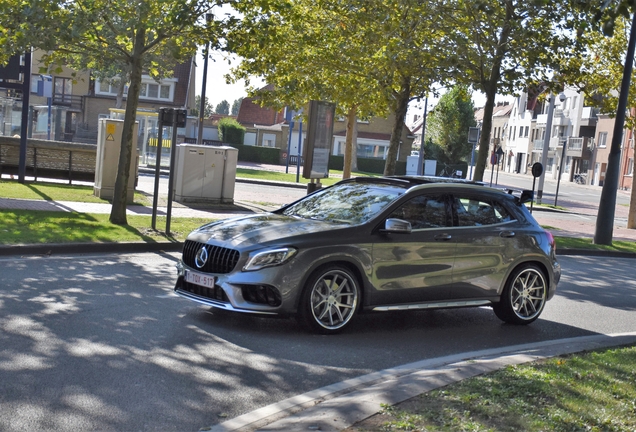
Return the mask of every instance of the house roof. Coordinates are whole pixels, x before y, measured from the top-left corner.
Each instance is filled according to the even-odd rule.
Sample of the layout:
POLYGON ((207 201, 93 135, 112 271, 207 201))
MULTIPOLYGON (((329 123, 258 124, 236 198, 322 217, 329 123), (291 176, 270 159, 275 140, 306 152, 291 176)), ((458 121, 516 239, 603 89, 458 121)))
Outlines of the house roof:
MULTIPOLYGON (((237 117, 237 121, 244 126, 250 126, 257 125, 270 126, 281 123, 284 123, 285 119, 283 110, 277 111, 268 107, 261 107, 256 98, 248 97, 244 97, 241 103, 237 117)), ((274 86, 268 85, 260 90, 272 90, 274 86)))
MULTIPOLYGON (((509 115, 512 109, 512 105, 508 102, 497 102, 493 108, 493 112, 492 117, 504 117, 509 115)), ((477 122, 482 122, 484 115, 484 106, 475 110, 475 118, 477 122)))

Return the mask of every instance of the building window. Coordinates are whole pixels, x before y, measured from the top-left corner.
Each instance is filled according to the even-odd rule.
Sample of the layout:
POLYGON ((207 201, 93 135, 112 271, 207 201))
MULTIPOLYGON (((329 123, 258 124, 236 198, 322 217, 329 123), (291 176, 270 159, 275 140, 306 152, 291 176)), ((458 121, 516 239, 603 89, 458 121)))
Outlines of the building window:
POLYGON ((634 160, 633 158, 629 158, 627 169, 627 175, 631 176, 632 174, 633 176, 634 160))
POLYGON ((607 137, 608 133, 606 132, 601 132, 599 133, 598 142, 598 147, 601 148, 605 148, 606 146, 607 137))
POLYGON ((73 84, 71 78, 54 77, 54 93, 53 97, 55 101, 65 103, 71 103, 72 90, 73 84))
POLYGON ((525 129, 524 137, 528 137, 529 135, 529 126, 526 126, 525 129))
POLYGON ((37 90, 38 82, 41 80, 40 75, 31 75, 31 93, 36 94, 37 94, 37 90))
MULTIPOLYGON (((140 87, 140 99, 148 99, 166 101, 173 101, 174 90, 175 82, 170 82, 170 81, 158 83, 150 78, 144 78, 140 87)), ((96 81, 95 92, 96 94, 116 96, 118 91, 118 84, 116 83, 112 84, 96 81)), ((129 86, 127 85, 124 90, 124 95, 127 95, 129 86)))

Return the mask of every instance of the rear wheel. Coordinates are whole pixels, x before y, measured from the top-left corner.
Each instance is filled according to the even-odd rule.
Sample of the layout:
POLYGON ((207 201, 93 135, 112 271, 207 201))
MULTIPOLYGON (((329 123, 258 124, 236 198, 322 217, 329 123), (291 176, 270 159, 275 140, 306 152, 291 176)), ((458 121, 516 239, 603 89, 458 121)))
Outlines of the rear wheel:
POLYGON ((299 311, 299 319, 309 330, 323 334, 332 334, 341 331, 354 318, 360 297, 360 290, 356 278, 349 269, 343 266, 331 265, 322 268, 315 272, 308 280, 302 295, 299 311))
POLYGON ((516 269, 510 276, 507 282, 499 302, 493 305, 493 310, 497 317, 503 321, 512 324, 528 324, 536 320, 543 310, 547 299, 547 285, 546 278, 542 271, 534 264, 526 264, 516 269))

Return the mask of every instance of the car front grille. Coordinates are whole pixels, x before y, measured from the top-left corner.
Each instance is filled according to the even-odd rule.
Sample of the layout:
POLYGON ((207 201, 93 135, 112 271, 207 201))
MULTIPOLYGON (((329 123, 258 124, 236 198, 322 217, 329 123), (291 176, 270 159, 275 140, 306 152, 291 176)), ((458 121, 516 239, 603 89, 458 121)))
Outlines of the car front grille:
POLYGON ((183 261, 185 265, 203 272, 210 273, 224 274, 229 273, 234 270, 239 259, 240 253, 232 249, 210 245, 190 240, 186 240, 183 250, 183 261), (203 267, 199 268, 195 263, 195 258, 201 247, 205 247, 208 253, 208 258, 203 267))
POLYGON ((229 303, 229 300, 224 290, 219 286, 215 286, 214 288, 210 288, 194 284, 184 281, 182 281, 180 289, 189 293, 202 297, 226 303, 229 303))

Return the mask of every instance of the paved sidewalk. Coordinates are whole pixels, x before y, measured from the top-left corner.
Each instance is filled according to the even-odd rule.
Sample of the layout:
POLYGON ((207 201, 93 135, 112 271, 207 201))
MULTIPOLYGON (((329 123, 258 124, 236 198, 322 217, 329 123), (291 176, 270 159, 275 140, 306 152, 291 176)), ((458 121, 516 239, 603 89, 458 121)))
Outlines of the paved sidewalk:
MULTIPOLYGON (((0 209, 12 209, 46 211, 53 211, 87 213, 104 214, 110 214, 112 206, 110 203, 87 203, 67 201, 52 201, 20 199, 0 198, 0 209)), ((247 207, 238 203, 235 205, 225 205, 211 206, 208 208, 198 208, 182 206, 173 206, 171 213, 172 217, 195 217, 221 219, 251 213, 260 210, 252 206, 247 207)), ((127 215, 152 215, 152 207, 137 205, 127 205, 127 215)), ((167 207, 157 207, 157 216, 165 216, 167 213, 167 207)))

